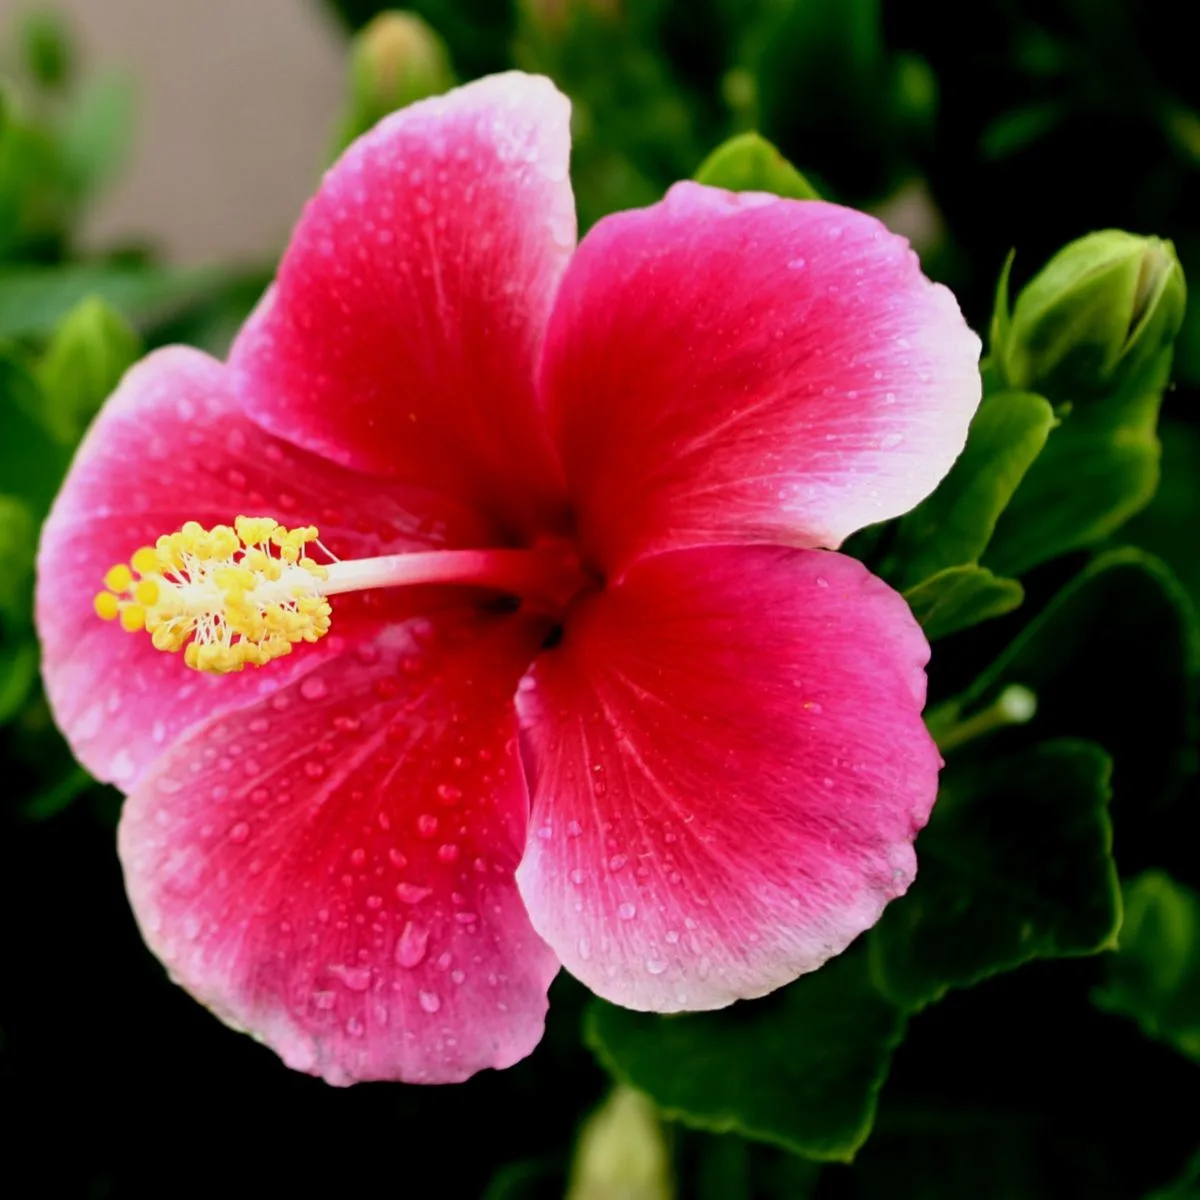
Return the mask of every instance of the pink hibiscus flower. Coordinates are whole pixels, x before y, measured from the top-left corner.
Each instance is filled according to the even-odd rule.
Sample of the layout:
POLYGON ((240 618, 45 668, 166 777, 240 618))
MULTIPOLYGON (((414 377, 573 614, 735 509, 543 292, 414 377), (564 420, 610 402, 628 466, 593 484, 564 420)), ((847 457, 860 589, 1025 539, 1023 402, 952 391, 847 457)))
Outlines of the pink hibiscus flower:
POLYGON ((949 293, 924 278, 912 251, 870 217, 832 205, 678 184, 660 204, 604 219, 576 249, 566 100, 546 80, 508 73, 396 113, 350 148, 305 211, 272 287, 222 365, 191 348, 159 350, 130 372, 87 436, 44 530, 37 605, 50 703, 81 762, 128 793, 118 839, 131 901, 145 938, 175 979, 223 1019, 268 1043, 291 1066, 339 1083, 368 1079, 451 1081, 522 1059, 541 1038, 548 985, 561 964, 603 998, 642 1010, 708 1009, 771 991, 843 950, 914 877, 913 839, 933 805, 939 757, 921 722, 928 646, 901 598, 835 548, 854 529, 904 512, 933 488, 959 452, 979 398, 978 345, 949 293))

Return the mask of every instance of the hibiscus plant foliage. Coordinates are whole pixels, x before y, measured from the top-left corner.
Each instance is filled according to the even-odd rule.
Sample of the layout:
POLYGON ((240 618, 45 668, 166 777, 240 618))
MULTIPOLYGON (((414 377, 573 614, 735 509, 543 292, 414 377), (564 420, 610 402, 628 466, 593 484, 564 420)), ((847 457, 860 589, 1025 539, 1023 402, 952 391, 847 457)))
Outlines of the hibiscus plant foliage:
POLYGON ((5 761, 6 974, 0 1060, 30 1154, 68 1139, 83 1151, 47 1169, 63 1195, 370 1188, 491 1200, 854 1197, 1185 1197, 1200 1194, 1200 618, 1200 331, 1184 280, 1200 251, 1200 93, 1145 5, 1058 3, 1054 20, 988 2, 997 53, 966 52, 958 8, 832 1, 425 0, 404 13, 343 1, 348 83, 320 182, 277 261, 250 268, 179 270, 142 251, 83 251, 78 223, 125 156, 131 105, 124 81, 81 74, 67 29, 43 12, 10 30, 0 126, 0 751, 5 761), (241 1164, 196 1161, 199 1146, 236 1143, 241 1164), (1106 179, 1082 176, 1083 146, 1109 155, 1106 179))

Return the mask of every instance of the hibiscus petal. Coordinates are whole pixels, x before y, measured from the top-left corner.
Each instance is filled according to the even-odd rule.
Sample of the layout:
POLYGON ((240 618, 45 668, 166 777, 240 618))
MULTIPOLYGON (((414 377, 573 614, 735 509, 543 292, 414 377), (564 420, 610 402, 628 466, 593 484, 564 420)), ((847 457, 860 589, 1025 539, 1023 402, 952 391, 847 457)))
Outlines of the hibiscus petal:
POLYGON ((194 519, 206 525, 231 522, 240 513, 271 516, 289 525, 315 524, 332 552, 347 557, 447 544, 478 544, 484 533, 477 519, 447 501, 353 473, 269 435, 242 415, 230 393, 228 372, 221 364, 193 349, 171 348, 153 354, 129 372, 87 435, 43 530, 38 562, 37 613, 47 694, 57 719, 80 761, 93 773, 128 790, 142 770, 178 735, 204 717, 253 702, 324 660, 363 620, 394 616, 394 601, 368 595, 342 598, 335 605, 335 632, 315 646, 303 646, 267 670, 218 677, 189 670, 178 655, 158 652, 145 635, 131 635, 97 618, 91 604, 109 566, 128 560, 138 548, 194 519))
POLYGON ((752 541, 835 547, 855 529, 905 512, 932 490, 958 455, 980 396, 979 339, 968 329, 950 292, 927 281, 907 243, 864 214, 821 202, 798 202, 680 183, 657 205, 604 218, 583 240, 565 275, 547 335, 540 383, 580 518, 583 540, 598 563, 612 571, 641 550, 752 541))
POLYGON ((935 796, 940 758, 921 721, 928 646, 902 599, 855 561, 836 553, 768 547, 722 547, 671 552, 635 563, 624 580, 573 615, 560 646, 540 656, 519 700, 536 774, 531 835, 517 878, 535 928, 571 972, 603 997, 630 1008, 661 1011, 714 1008, 769 992, 844 950, 915 877, 914 836, 927 818, 935 796))
POLYGON ((556 285, 575 242, 575 216, 569 178, 569 103, 548 80, 511 73, 482 80, 392 114, 351 147, 330 172, 297 226, 274 288, 235 344, 230 363, 253 380, 251 411, 274 432, 344 463, 438 486, 526 530, 561 507, 561 476, 533 397, 535 364, 556 285))
POLYGON ((441 1083, 462 1080, 484 1067, 506 1067, 528 1054, 541 1037, 548 987, 558 963, 530 927, 512 878, 525 836, 528 798, 518 752, 512 695, 536 643, 516 619, 483 619, 462 611, 393 627, 250 709, 214 719, 193 732, 153 766, 126 802, 119 838, 129 894, 145 938, 175 979, 224 1020, 269 1044, 289 1066, 343 1084, 372 1078, 441 1083))

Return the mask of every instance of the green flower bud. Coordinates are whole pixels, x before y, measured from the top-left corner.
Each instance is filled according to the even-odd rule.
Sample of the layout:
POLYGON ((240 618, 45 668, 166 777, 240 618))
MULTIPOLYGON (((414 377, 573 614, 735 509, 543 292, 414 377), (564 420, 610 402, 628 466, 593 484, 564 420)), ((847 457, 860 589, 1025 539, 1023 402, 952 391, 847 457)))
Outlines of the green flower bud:
POLYGON ((589 1117, 580 1134, 566 1200, 671 1200, 673 1192, 670 1180, 669 1156, 662 1129, 653 1105, 642 1094, 624 1085, 618 1085, 603 1104, 589 1117))
POLYGON ((993 358, 1007 387, 1036 391, 1058 403, 1114 393, 1143 377, 1173 343, 1183 322, 1186 299, 1184 276, 1171 242, 1110 229, 1088 235, 1063 248, 1019 294, 1010 319, 1001 310, 993 327, 993 358))
POLYGON ((449 90, 456 82, 445 44, 435 31, 417 15, 408 12, 386 11, 379 14, 363 28, 354 40, 350 66, 350 95, 339 139, 339 149, 370 128, 386 115, 420 99, 449 90))
POLYGON ((45 396, 44 423, 59 441, 68 445, 74 444, 100 407, 141 352, 139 337, 121 315, 103 300, 93 297, 81 302, 62 320, 34 374, 45 396))

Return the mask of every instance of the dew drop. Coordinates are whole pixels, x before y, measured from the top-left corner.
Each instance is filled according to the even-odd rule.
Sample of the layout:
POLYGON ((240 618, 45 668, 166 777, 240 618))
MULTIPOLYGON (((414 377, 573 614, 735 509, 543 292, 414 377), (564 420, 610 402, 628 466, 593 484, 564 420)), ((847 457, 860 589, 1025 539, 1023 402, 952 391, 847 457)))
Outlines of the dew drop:
POLYGON ((414 968, 424 959, 427 949, 430 930, 409 920, 405 925, 396 943, 394 955, 397 964, 406 968, 414 968))
POLYGON ((235 824, 230 830, 229 835, 229 839, 236 844, 240 844, 244 843, 248 840, 250 832, 250 826, 244 821, 235 824))
POLYGON ((585 961, 589 960, 591 956, 591 948, 589 940, 585 938, 580 938, 577 943, 577 951, 581 959, 585 961))
POLYGON ((663 960, 657 959, 647 959, 645 963, 645 968, 649 974, 657 976, 663 974, 667 968, 667 964, 663 960))
POLYGON ((617 914, 620 919, 625 920, 631 920, 636 916, 637 910, 636 905, 631 902, 624 902, 618 907, 617 914))
POLYGON ((368 967, 338 965, 329 967, 330 973, 340 980, 348 989, 358 992, 365 991, 370 986, 371 978, 371 971, 368 967))
POLYGON ((582 884, 586 878, 585 872, 581 869, 578 868, 571 871, 569 877, 572 883, 578 886, 582 884))
POLYGON ((407 904, 415 904, 420 902, 431 894, 431 888, 402 881, 396 885, 395 891, 398 899, 407 904))
POLYGON ((407 865, 408 861, 407 857, 398 849, 393 848, 388 851, 389 859, 393 866, 399 869, 403 869, 407 865))
POLYGON ((351 864, 356 867, 361 867, 366 862, 366 853, 364 849, 360 848, 355 848, 350 855, 351 864))
POLYGON ((460 851, 458 845, 451 843, 447 843, 439 847, 437 854, 438 859, 444 863, 452 863, 458 859, 460 851))
POLYGON ((416 825, 418 833, 425 838, 429 838, 435 835, 438 829, 439 823, 438 818, 432 814, 422 814, 417 817, 416 825))
POLYGON ((433 1014, 439 1011, 441 1004, 440 996, 435 992, 422 990, 418 994, 418 998, 420 1006, 426 1013, 433 1014))
POLYGON ((437 786, 436 791, 439 800, 448 805, 452 805, 458 802, 462 796, 462 790, 453 785, 444 783, 437 786))
POLYGON ((612 855, 608 862, 609 869, 614 872, 620 871, 627 863, 627 856, 623 854, 612 855))

